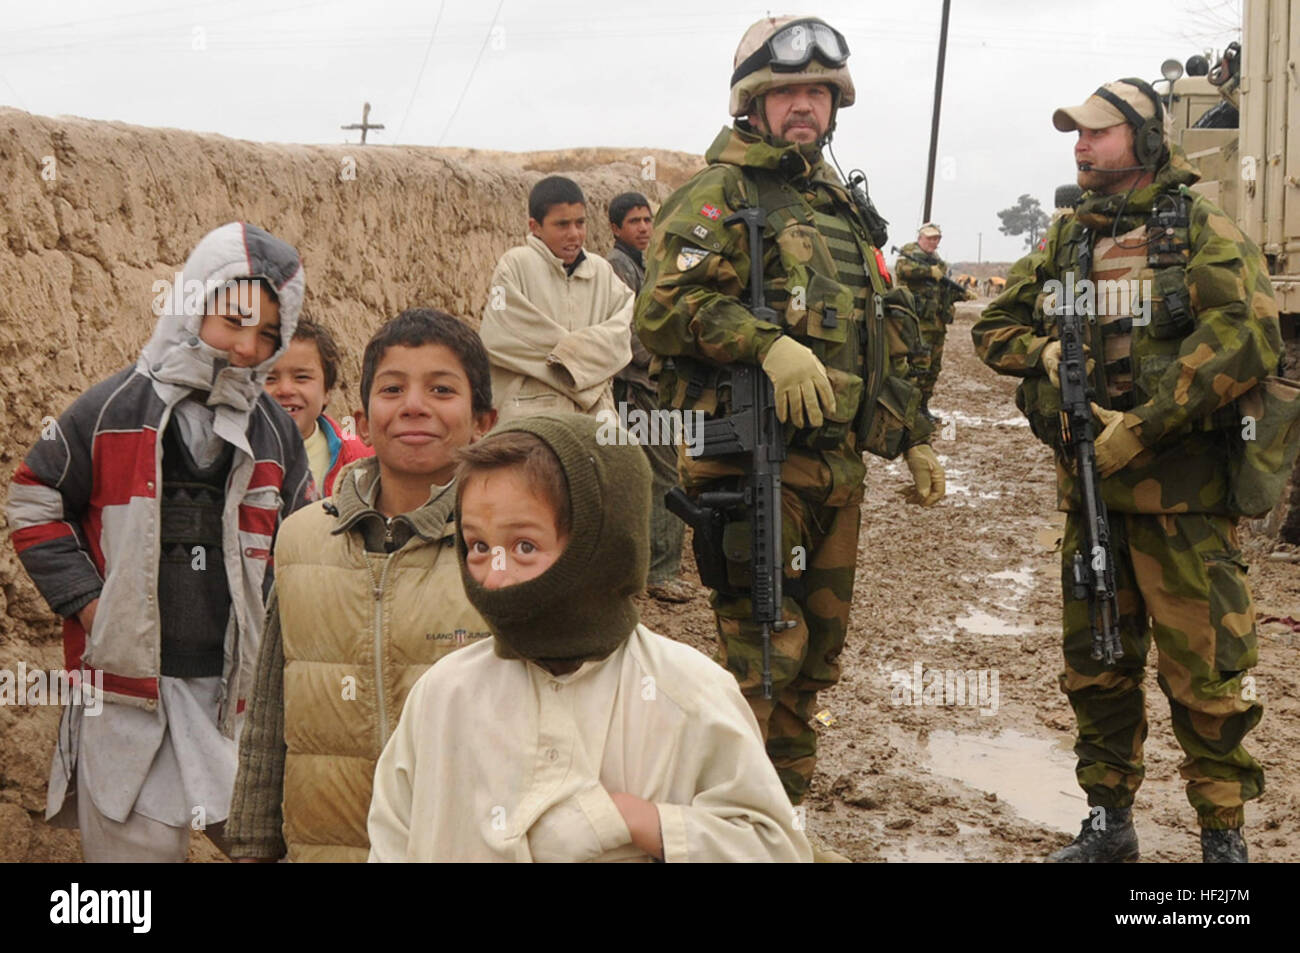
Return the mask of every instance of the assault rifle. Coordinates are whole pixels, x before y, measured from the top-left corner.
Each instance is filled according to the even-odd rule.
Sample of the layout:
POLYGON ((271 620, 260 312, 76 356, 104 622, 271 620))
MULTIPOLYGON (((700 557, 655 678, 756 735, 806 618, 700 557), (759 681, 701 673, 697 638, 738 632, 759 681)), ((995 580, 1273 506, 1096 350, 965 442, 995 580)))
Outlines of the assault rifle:
MULTIPOLYGON (((1092 637, 1092 658, 1111 666, 1124 655, 1119 634, 1114 564, 1107 510, 1100 494, 1095 454, 1091 405, 1084 347, 1085 317, 1074 306, 1080 294, 1066 292, 1057 308, 1061 346, 1061 357, 1059 370, 1062 436, 1074 459, 1081 501, 1081 544, 1072 557, 1072 591, 1074 599, 1087 599, 1092 637)), ((1091 274, 1091 234, 1084 234, 1080 240, 1077 277, 1091 274)))
MULTIPOLYGON (((937 279, 941 286, 951 289, 955 294, 959 296, 959 300, 965 300, 969 290, 946 275, 937 279)), ((929 267, 933 267, 936 262, 928 261, 902 252, 895 246, 890 247, 892 252, 915 263, 929 267)))
MULTIPOLYGON (((729 391, 730 414, 723 418, 705 421, 695 457, 704 459, 743 453, 750 454, 750 466, 741 488, 735 491, 705 491, 693 500, 678 486, 665 495, 665 507, 695 529, 695 550, 703 584, 723 592, 736 592, 728 583, 722 537, 727 513, 748 511, 751 524, 751 618, 762 629, 762 697, 772 698, 771 634, 796 624, 782 619, 783 546, 782 542, 781 465, 787 455, 783 430, 776 413, 773 387, 765 372, 758 365, 737 363, 728 366, 729 378, 718 389, 729 391)), ((762 229, 766 214, 759 208, 746 208, 729 217, 723 224, 744 223, 749 229, 750 273, 749 309, 760 322, 779 323, 775 310, 765 305, 762 268, 762 229)))

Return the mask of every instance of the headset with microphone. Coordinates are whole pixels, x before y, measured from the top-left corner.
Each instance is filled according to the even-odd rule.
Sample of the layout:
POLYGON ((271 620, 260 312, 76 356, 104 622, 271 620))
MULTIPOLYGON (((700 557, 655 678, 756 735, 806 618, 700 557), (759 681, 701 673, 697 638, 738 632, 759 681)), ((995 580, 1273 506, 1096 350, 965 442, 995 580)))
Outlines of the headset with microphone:
POLYGON ((1154 172, 1160 165, 1165 156, 1164 113, 1159 94, 1145 81, 1135 78, 1125 78, 1117 81, 1137 88, 1153 102, 1154 116, 1145 119, 1127 102, 1103 85, 1093 93, 1117 108, 1134 131, 1134 153, 1139 165, 1108 169, 1088 169, 1095 172, 1118 173, 1137 171, 1154 172))

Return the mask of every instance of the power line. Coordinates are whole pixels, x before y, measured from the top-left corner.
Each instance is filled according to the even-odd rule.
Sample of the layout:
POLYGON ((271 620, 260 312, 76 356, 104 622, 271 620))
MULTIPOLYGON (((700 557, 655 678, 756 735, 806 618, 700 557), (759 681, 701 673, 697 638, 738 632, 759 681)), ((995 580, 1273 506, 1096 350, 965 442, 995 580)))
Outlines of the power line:
POLYGON ((505 0, 499 0, 498 5, 484 38, 483 42, 458 100, 436 144, 441 146, 464 100, 481 60, 483 53, 486 49, 492 33, 492 29, 495 25, 505 0))
POLYGON ((432 31, 416 81, 412 89, 412 93, 396 135, 394 142, 400 144, 402 134, 420 86, 431 52, 445 5, 444 0, 440 0, 439 8, 432 31))

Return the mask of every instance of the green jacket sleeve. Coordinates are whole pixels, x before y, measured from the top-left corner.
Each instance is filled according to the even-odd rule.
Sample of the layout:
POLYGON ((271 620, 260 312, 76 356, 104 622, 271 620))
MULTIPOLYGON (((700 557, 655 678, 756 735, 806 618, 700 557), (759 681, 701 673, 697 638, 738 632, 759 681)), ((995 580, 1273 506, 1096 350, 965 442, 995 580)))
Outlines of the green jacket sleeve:
POLYGON ((748 293, 749 253, 745 225, 724 226, 720 223, 744 204, 738 188, 728 182, 725 169, 712 166, 673 194, 660 210, 647 254, 645 281, 636 304, 635 328, 643 344, 653 353, 663 356, 685 355, 723 364, 734 362, 759 363, 782 332, 778 325, 757 320, 743 302, 748 293))
POLYGON ((1151 398, 1132 412, 1141 421, 1134 431, 1144 446, 1153 447, 1168 435, 1174 435, 1239 397, 1264 377, 1276 372, 1281 348, 1278 312, 1262 253, 1222 212, 1203 200, 1192 205, 1190 228, 1191 251, 1185 278, 1196 323, 1193 331, 1182 341, 1177 358, 1160 379, 1151 398))
POLYGON ((1045 375, 1041 360, 1042 351, 1051 338, 1035 320, 1039 293, 1045 283, 1055 277, 1053 264, 1060 230, 1055 224, 1048 233, 1046 247, 1019 260, 1010 269, 1005 290, 985 309, 972 327, 972 339, 977 354, 989 367, 1001 374, 1019 377, 1045 375))

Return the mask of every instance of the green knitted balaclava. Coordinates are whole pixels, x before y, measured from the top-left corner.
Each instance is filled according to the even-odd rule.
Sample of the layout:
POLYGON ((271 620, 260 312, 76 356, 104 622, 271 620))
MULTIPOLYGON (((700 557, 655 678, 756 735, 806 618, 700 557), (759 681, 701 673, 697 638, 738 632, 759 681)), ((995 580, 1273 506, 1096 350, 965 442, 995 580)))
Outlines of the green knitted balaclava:
POLYGON ((573 413, 557 413, 526 417, 502 426, 493 432, 522 431, 536 435, 554 452, 568 481, 572 519, 566 549, 542 575, 522 583, 495 590, 485 589, 470 576, 466 562, 467 548, 461 531, 460 499, 456 507, 457 545, 466 595, 496 637, 499 656, 550 661, 598 660, 607 656, 629 636, 640 619, 633 597, 646 585, 649 560, 650 469, 643 451, 613 427, 603 426, 591 416, 573 413), (621 445, 602 445, 596 435, 607 436, 612 429, 622 435, 621 445))

